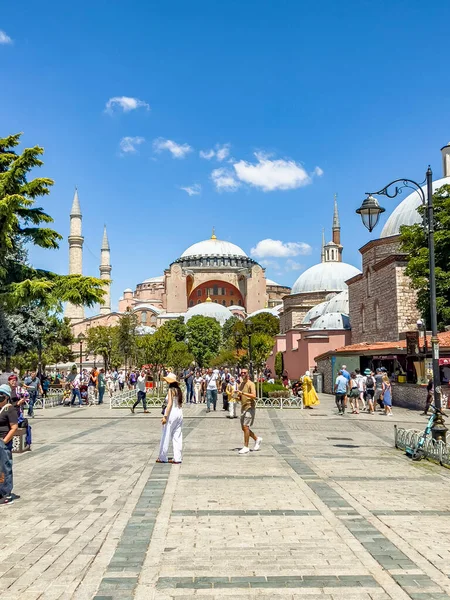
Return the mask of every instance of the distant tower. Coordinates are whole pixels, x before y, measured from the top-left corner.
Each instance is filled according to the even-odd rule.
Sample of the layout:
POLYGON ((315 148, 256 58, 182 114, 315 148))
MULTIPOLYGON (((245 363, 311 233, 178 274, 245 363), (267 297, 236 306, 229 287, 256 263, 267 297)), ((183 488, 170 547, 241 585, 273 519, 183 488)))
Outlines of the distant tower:
MULTIPOLYGON (((73 202, 70 214, 70 232, 68 237, 69 249, 69 274, 82 274, 82 252, 84 239, 82 235, 82 215, 79 201, 77 188, 75 188, 73 202)), ((77 306, 67 303, 65 310, 65 316, 73 322, 85 319, 84 306, 77 306)))
POLYGON ((341 231, 337 200, 337 193, 334 196, 334 211, 333 215, 332 236, 332 242, 338 246, 338 261, 342 263, 342 249, 340 237, 340 231, 341 231))
POLYGON ((322 232, 322 237, 321 256, 321 262, 325 262, 325 248, 326 244, 325 239, 325 230, 323 227, 322 232))
POLYGON ((442 148, 441 149, 442 156, 443 162, 443 177, 449 177, 450 175, 450 141, 449 144, 448 144, 442 148))
MULTIPOLYGON (((110 262, 110 248, 107 233, 106 226, 105 224, 103 235, 101 250, 101 263, 99 268, 100 270, 100 279, 105 280, 109 280, 112 268, 110 262)), ((104 287, 105 291, 106 292, 100 307, 100 314, 107 314, 111 312, 111 298, 110 283, 106 283, 104 287)))

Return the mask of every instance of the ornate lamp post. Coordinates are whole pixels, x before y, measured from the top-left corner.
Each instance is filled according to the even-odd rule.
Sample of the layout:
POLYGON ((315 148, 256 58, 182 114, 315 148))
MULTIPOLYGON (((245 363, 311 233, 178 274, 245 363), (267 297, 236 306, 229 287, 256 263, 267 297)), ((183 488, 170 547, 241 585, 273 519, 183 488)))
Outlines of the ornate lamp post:
MULTIPOLYGON (((396 179, 377 192, 368 193, 360 208, 356 211, 361 217, 364 225, 371 232, 377 224, 380 216, 385 210, 378 203, 374 196, 379 195, 394 199, 406 187, 416 190, 426 211, 423 225, 428 237, 429 261, 429 275, 430 309, 432 335, 431 339, 432 353, 434 406, 442 410, 439 365, 439 344, 437 334, 436 280, 435 265, 433 197, 432 192, 432 173, 430 165, 426 172, 426 180, 421 184, 409 179, 396 179), (426 196, 422 186, 426 183, 427 194, 426 196), (395 185, 391 193, 388 189, 395 185)), ((434 439, 442 439, 445 443, 447 430, 442 416, 439 412, 433 427, 432 434, 434 439)))
POLYGON ((83 342, 85 339, 85 335, 81 332, 80 332, 77 337, 77 339, 80 345, 79 355, 80 365, 80 378, 81 380, 82 372, 83 356, 82 352, 83 348, 83 342))

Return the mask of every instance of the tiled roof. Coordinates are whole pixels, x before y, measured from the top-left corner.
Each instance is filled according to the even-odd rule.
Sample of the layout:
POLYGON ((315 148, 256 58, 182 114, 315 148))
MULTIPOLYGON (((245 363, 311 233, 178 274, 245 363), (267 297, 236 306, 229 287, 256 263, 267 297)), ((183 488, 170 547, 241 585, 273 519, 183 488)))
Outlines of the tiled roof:
MULTIPOLYGON (((393 350, 393 351, 406 349, 406 340, 399 340, 399 341, 364 343, 353 344, 338 348, 334 351, 329 351, 315 358, 319 358, 328 354, 341 353, 345 354, 350 353, 365 352, 373 352, 374 354, 383 353, 389 350, 393 350)), ((446 331, 438 334, 440 348, 450 348, 450 331, 446 331)), ((431 349, 431 337, 427 335, 427 344, 429 349, 431 349)))

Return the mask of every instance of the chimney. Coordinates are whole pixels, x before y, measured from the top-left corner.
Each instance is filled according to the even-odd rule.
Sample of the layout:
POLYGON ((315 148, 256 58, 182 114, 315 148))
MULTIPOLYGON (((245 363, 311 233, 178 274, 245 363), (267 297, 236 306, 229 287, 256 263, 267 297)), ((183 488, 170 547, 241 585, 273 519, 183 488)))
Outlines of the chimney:
POLYGON ((442 148, 441 149, 443 164, 443 177, 450 177, 450 141, 447 145, 442 148))

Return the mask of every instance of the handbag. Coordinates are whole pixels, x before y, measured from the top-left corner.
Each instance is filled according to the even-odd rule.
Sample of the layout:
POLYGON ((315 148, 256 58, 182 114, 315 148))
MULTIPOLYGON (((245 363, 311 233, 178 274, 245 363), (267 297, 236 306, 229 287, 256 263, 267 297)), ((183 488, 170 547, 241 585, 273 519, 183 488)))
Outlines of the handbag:
POLYGON ((355 398, 359 397, 360 393, 358 386, 356 386, 351 388, 349 396, 351 398, 355 398))

